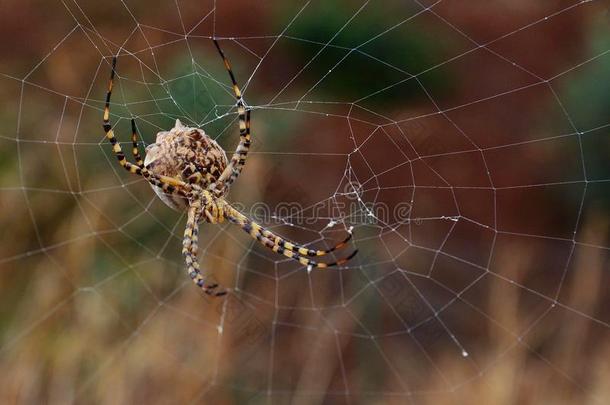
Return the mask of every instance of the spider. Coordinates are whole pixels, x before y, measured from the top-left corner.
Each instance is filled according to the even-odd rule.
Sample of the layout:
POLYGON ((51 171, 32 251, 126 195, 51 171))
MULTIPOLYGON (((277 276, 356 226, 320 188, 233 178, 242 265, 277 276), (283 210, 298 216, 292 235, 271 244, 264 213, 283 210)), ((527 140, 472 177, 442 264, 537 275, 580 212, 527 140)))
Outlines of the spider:
POLYGON ((128 162, 110 123, 110 102, 118 57, 113 57, 103 117, 103 128, 119 164, 130 173, 143 177, 166 204, 175 210, 187 213, 186 227, 184 232, 182 253, 184 257, 188 274, 194 283, 210 296, 224 296, 227 291, 215 283, 209 283, 200 270, 197 254, 198 246, 198 224, 203 221, 215 224, 226 220, 238 226, 261 244, 274 252, 295 260, 307 267, 308 271, 314 268, 325 268, 344 264, 357 254, 357 249, 349 255, 334 262, 324 262, 314 261, 308 257, 323 256, 345 246, 352 237, 351 230, 343 241, 326 250, 314 250, 288 241, 253 221, 233 207, 225 198, 232 183, 237 179, 245 164, 251 142, 250 123, 250 109, 246 109, 241 93, 230 65, 217 41, 213 40, 231 80, 237 108, 239 123, 240 141, 229 162, 224 150, 201 129, 185 126, 178 119, 171 130, 157 133, 155 143, 146 146, 146 155, 143 161, 138 149, 138 135, 135 120, 131 120, 132 137, 132 153, 135 163, 128 162))

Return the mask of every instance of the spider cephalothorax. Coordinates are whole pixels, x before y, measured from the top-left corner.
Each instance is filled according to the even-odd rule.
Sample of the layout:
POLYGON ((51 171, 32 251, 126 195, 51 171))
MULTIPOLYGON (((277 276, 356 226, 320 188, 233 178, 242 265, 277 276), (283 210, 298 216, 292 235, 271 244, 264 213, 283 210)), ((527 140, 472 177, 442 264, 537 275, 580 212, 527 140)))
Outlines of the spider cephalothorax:
MULTIPOLYGON (((156 142, 146 147, 146 156, 143 164, 147 169, 157 174, 178 179, 189 184, 195 184, 206 190, 215 185, 228 165, 228 160, 223 149, 201 129, 184 126, 180 120, 176 120, 175 126, 169 131, 159 132, 156 137, 156 142)), ((165 193, 158 187, 151 184, 152 188, 167 205, 176 210, 183 211, 188 207, 187 199, 178 195, 165 193)), ((216 189, 215 193, 216 197, 224 197, 228 191, 228 187, 224 186, 216 189)))
POLYGON ((110 123, 110 103, 117 58, 113 58, 111 75, 104 109, 103 128, 120 165, 130 172, 144 177, 167 205, 179 211, 187 210, 187 220, 182 249, 190 278, 207 294, 217 296, 227 294, 216 284, 206 282, 206 278, 200 271, 197 258, 198 238, 198 223, 202 221, 217 223, 226 220, 238 225, 253 238, 272 251, 298 261, 309 269, 322 268, 344 264, 356 254, 357 250, 346 257, 330 263, 314 261, 308 257, 326 255, 346 245, 351 237, 351 231, 345 240, 326 250, 314 250, 289 242, 253 221, 233 207, 224 199, 231 185, 239 175, 245 163, 250 145, 250 110, 246 110, 240 91, 229 64, 217 42, 213 41, 221 56, 231 79, 239 117, 240 143, 229 161, 223 149, 201 129, 184 126, 178 119, 171 130, 157 133, 156 142, 146 148, 147 155, 143 161, 139 153, 136 124, 132 118, 132 153, 136 163, 127 161, 110 123))

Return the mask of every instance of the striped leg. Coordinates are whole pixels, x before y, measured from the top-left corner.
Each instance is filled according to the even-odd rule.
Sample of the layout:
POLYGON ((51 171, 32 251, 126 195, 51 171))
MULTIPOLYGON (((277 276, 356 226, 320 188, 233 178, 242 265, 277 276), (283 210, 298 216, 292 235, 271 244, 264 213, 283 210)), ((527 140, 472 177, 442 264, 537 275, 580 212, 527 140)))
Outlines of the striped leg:
MULTIPOLYGON (((263 236, 273 242, 274 244, 284 248, 284 249, 295 250, 302 256, 316 257, 317 256, 323 256, 333 252, 346 246, 353 236, 351 232, 349 232, 347 237, 342 241, 336 244, 332 247, 328 249, 320 250, 306 248, 300 245, 285 240, 281 237, 269 230, 259 227, 263 236)), ((253 222, 252 229, 258 225, 253 222)))
POLYGON ((188 274, 191 280, 207 294, 213 296, 221 296, 227 293, 223 290, 215 291, 219 284, 207 284, 203 275, 201 274, 197 256, 198 244, 198 224, 201 214, 201 201, 195 201, 189 207, 186 227, 184 233, 182 253, 185 259, 188 274))
POLYGON ((212 186, 218 190, 224 187, 228 187, 234 182, 241 172, 246 161, 251 142, 250 129, 250 110, 246 111, 241 93, 230 65, 221 48, 216 40, 213 41, 223 61, 232 82, 232 86, 237 102, 237 108, 239 120, 240 137, 240 141, 229 163, 219 178, 217 184, 212 186))
POLYGON ((351 234, 343 241, 329 249, 325 250, 317 250, 309 249, 291 242, 287 241, 253 221, 226 203, 224 209, 224 213, 228 220, 238 225, 253 238, 273 251, 293 259, 310 268, 325 268, 334 266, 343 265, 357 254, 358 250, 356 250, 346 257, 340 259, 335 262, 328 263, 324 262, 319 262, 309 259, 304 256, 322 256, 334 251, 346 245, 347 241, 351 240, 351 234))
MULTIPOLYGON (((177 193, 185 197, 191 196, 191 190, 194 186, 188 185, 180 180, 165 176, 160 176, 153 173, 138 164, 134 164, 126 160, 125 156, 119 143, 114 134, 110 120, 110 102, 113 86, 117 59, 114 57, 112 63, 112 69, 109 82, 104 111, 103 120, 103 127, 107 138, 113 147, 113 151, 117 158, 120 165, 131 173, 143 176, 148 181, 152 184, 163 189, 167 193, 177 193)), ((142 161, 139 157, 139 153, 135 154, 138 148, 134 148, 134 154, 137 160, 142 161)), ((132 120, 132 129, 135 129, 135 124, 132 120)), ((132 140, 134 139, 132 133, 132 140)))
POLYGON ((140 154, 139 155, 138 140, 138 135, 136 126, 135 121, 134 119, 131 119, 132 135, 132 153, 136 163, 140 168, 144 168, 144 163, 140 154))

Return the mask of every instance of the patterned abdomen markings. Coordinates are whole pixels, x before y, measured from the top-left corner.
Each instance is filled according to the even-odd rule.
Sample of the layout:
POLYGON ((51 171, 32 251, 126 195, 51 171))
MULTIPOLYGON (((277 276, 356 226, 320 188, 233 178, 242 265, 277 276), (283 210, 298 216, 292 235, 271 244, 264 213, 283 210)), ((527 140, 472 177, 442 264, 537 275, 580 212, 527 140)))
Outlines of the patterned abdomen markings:
MULTIPOLYGON (((225 152, 215 141, 205 134, 203 130, 184 126, 178 119, 174 128, 166 132, 158 132, 155 143, 148 146, 146 150, 145 167, 157 174, 179 179, 187 183, 199 185, 202 189, 206 190, 210 184, 216 183, 221 174, 226 167, 228 162, 225 152)), ((188 206, 187 200, 174 194, 166 194, 157 187, 152 187, 162 201, 172 208, 178 211, 184 211, 188 206)), ((227 188, 222 188, 219 193, 223 197, 227 192, 227 188)))

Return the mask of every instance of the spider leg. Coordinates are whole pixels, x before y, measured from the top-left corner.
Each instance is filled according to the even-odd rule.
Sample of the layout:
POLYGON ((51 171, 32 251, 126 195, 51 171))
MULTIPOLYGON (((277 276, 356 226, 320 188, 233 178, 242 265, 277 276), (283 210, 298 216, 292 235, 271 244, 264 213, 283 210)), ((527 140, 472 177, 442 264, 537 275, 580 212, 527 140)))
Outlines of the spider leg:
POLYGON ((250 110, 246 111, 241 92, 239 88, 229 62, 217 41, 213 40, 218 51, 223 60, 225 67, 229 74, 232 83, 232 87, 237 101, 237 108, 239 121, 240 137, 240 141, 229 163, 218 179, 217 183, 209 187, 217 189, 224 186, 228 187, 234 182, 241 172, 246 161, 251 142, 250 129, 250 110))
POLYGON ((329 263, 325 262, 319 262, 309 259, 304 256, 322 256, 334 251, 346 245, 347 241, 351 240, 351 234, 343 241, 331 248, 326 250, 317 250, 309 249, 285 240, 250 219, 228 204, 225 204, 224 213, 228 220, 238 225, 253 238, 266 247, 277 253, 282 254, 297 261, 306 266, 314 268, 325 268, 334 266, 343 265, 357 254, 358 250, 356 250, 349 255, 334 262, 329 263))
POLYGON ((132 117, 131 121, 132 133, 132 146, 133 144, 132 153, 138 167, 144 167, 144 163, 140 154, 139 155, 138 140, 138 135, 135 121, 132 117))
MULTIPOLYGON (((303 246, 286 240, 269 230, 264 228, 259 228, 262 235, 273 242, 274 244, 284 248, 285 249, 293 251, 297 251, 299 255, 312 257, 319 256, 323 256, 345 247, 354 234, 348 231, 348 235, 345 239, 328 249, 320 250, 307 248, 303 246)), ((253 227, 258 224, 253 223, 253 227)))
POLYGON ((213 296, 221 296, 228 293, 224 290, 215 291, 219 284, 207 284, 204 277, 201 273, 197 257, 198 243, 198 222, 201 215, 201 202, 195 201, 189 206, 187 217, 187 222, 184 234, 182 253, 186 262, 188 274, 191 280, 207 294, 213 296))
MULTIPOLYGON (((166 176, 160 176, 153 173, 145 168, 127 161, 120 145, 114 134, 110 120, 110 102, 114 81, 117 58, 113 56, 112 65, 112 69, 109 81, 103 117, 103 127, 107 138, 112 145, 113 151, 118 160, 119 164, 124 168, 131 173, 143 176, 148 181, 152 184, 162 189, 167 193, 177 193, 186 197, 190 196, 191 191, 193 187, 177 179, 166 176)), ((136 127, 132 124, 132 129, 136 127)))

